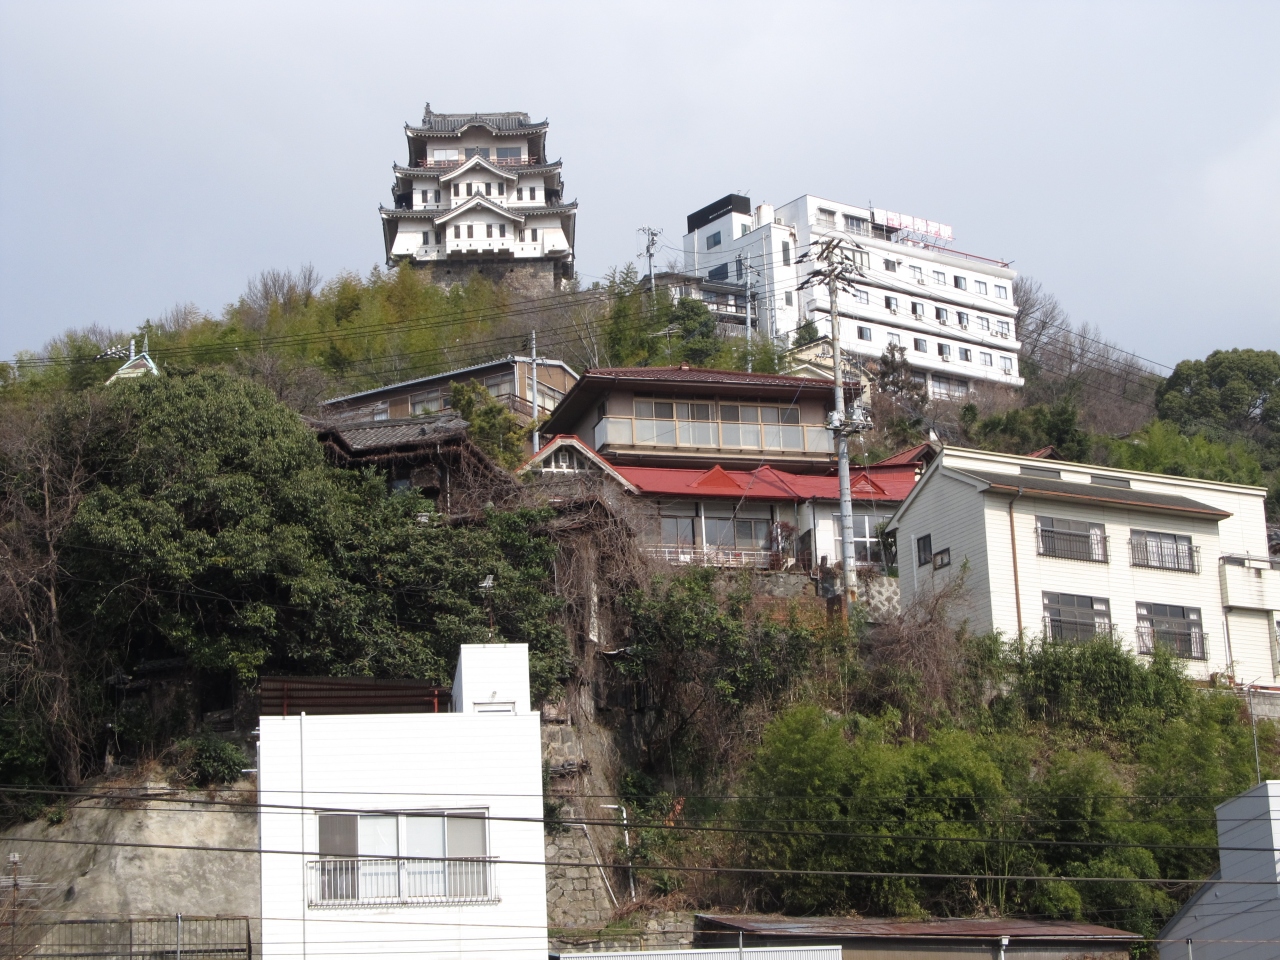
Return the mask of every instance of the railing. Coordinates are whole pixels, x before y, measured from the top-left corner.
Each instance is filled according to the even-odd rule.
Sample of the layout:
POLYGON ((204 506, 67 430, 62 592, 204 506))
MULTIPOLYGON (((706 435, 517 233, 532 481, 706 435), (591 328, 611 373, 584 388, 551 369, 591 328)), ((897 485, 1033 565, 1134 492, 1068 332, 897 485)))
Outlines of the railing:
POLYGON ((740 449, 752 451, 770 450, 784 452, 830 454, 833 450, 831 433, 826 426, 782 424, 721 424, 715 421, 686 421, 641 419, 626 417, 605 417, 597 424, 595 430, 596 450, 608 444, 740 449))
POLYGON ((1152 655, 1157 645, 1168 648, 1178 657, 1184 659, 1207 660, 1205 636, 1200 626, 1189 622, 1176 624, 1165 621, 1164 623, 1138 622, 1136 634, 1139 654, 1152 655))
POLYGON ((690 564, 715 567, 770 569, 777 568, 781 562, 781 554, 767 550, 738 549, 726 547, 686 546, 676 545, 651 545, 644 547, 644 552, 650 557, 675 564, 690 564))
MULTIPOLYGON (((537 161, 521 157, 523 158, 482 158, 489 164, 500 167, 531 167, 548 165, 543 161, 537 161)), ((459 159, 451 160, 436 160, 425 158, 418 161, 418 166, 422 168, 445 170, 456 168, 472 159, 470 156, 459 159)))
POLYGON ((1043 619, 1044 636, 1051 640, 1086 641, 1099 637, 1110 637, 1113 633, 1113 625, 1108 621, 1070 620, 1046 616, 1043 619))
POLYGON ((1130 562, 1132 566, 1186 572, 1198 574, 1201 572, 1200 547, 1188 544, 1154 540, 1143 538, 1130 538, 1129 543, 1130 562))
POLYGON ((1071 532, 1037 527, 1037 554, 1043 556, 1080 561, 1104 563, 1109 563, 1109 537, 1102 534, 1071 532))
POLYGON ((308 863, 308 905, 316 907, 369 906, 414 903, 449 903, 494 902, 498 899, 492 866, 496 858, 439 859, 429 858, 325 858, 308 863))
POLYGON ((20 918, 15 929, 11 926, 0 932, 11 955, 48 960, 132 960, 139 957, 148 960, 173 960, 178 957, 194 960, 251 960, 253 954, 249 919, 243 918, 173 917, 162 918, 132 918, 116 920, 76 920, 24 923, 20 918))

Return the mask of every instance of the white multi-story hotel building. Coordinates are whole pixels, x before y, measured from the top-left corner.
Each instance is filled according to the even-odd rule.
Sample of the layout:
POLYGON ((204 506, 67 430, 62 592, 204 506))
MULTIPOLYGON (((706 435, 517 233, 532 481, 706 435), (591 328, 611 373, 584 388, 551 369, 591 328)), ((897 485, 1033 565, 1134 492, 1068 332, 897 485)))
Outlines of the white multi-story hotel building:
POLYGON ((822 334, 830 334, 830 303, 826 285, 800 286, 815 264, 799 258, 816 243, 833 236, 845 238, 860 273, 860 281, 839 296, 843 350, 870 358, 882 356, 889 345, 902 346, 913 369, 927 377, 934 397, 962 398, 976 380, 1021 386, 1013 293, 1014 273, 1005 262, 960 252, 950 247, 951 227, 882 210, 846 204, 806 195, 781 206, 753 205, 746 196, 730 195, 689 215, 684 243, 685 270, 707 280, 743 284, 754 297, 754 330, 788 342, 797 327, 813 319, 822 334))
POLYGON ((1113 634, 1137 654, 1151 654, 1159 644, 1188 661, 1188 675, 1203 680, 1215 674, 1272 687, 1280 680, 1280 560, 1269 558, 1264 511, 1266 490, 1261 488, 950 447, 943 447, 888 524, 896 539, 902 602, 929 595, 963 575, 964 591, 952 614, 977 633, 999 631, 1003 636, 1079 640, 1113 634))
POLYGON ((452 114, 434 113, 427 103, 421 125, 405 125, 409 156, 407 166, 394 165, 393 208, 380 207, 388 265, 407 258, 431 271, 434 281, 448 286, 477 272, 530 289, 554 289, 573 275, 574 237, 577 203, 564 201, 560 160, 550 161, 545 151, 548 121, 533 122, 526 113, 452 114))

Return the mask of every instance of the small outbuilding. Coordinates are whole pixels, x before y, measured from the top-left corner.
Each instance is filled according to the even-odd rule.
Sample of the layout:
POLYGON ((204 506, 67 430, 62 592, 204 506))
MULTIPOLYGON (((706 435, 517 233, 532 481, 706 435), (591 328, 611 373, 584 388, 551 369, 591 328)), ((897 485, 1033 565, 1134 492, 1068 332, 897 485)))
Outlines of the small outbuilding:
POLYGON ((1143 941, 1139 934, 1092 924, 1011 919, 942 919, 911 921, 877 918, 827 917, 788 917, 773 915, 696 915, 695 920, 694 947, 708 947, 805 945, 813 943, 840 944, 843 960, 1034 960, 1127 960, 1132 947, 1143 941))

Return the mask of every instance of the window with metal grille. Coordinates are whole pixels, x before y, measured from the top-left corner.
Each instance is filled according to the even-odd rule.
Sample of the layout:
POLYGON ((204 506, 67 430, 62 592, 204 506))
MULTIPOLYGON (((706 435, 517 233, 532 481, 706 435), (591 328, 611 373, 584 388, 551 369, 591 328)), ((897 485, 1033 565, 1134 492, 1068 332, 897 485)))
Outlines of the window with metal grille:
POLYGON ((1200 549, 1193 544, 1191 536, 1157 531, 1131 529, 1129 543, 1131 566, 1195 573, 1200 573, 1200 549))
POLYGON ((1073 560, 1104 563, 1109 561, 1108 539, 1104 524, 1046 516, 1036 516, 1037 553, 1042 556, 1073 560))
POLYGON ((1052 639, 1079 641, 1088 640, 1098 636, 1110 636, 1112 629, 1109 604, 1109 599, 1105 598, 1049 592, 1043 592, 1045 636, 1052 639))
POLYGON ((1179 658, 1201 660, 1207 659, 1206 648, 1200 609, 1175 605, 1146 602, 1138 602, 1137 606, 1137 637, 1139 654, 1154 654, 1157 644, 1171 651, 1179 658))

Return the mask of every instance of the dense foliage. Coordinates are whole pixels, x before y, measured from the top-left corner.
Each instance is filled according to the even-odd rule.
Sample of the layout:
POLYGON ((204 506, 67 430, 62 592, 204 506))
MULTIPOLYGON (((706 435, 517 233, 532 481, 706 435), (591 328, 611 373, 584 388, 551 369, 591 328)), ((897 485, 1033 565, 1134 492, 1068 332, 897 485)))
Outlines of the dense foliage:
MULTIPOLYGON (((385 479, 327 465, 312 431, 265 390, 235 376, 213 373, 133 380, 66 400, 69 418, 49 421, 47 443, 55 451, 76 443, 83 482, 69 522, 47 547, 57 553, 58 631, 11 603, 1 612, 0 629, 9 641, 35 630, 39 648, 59 657, 40 661, 70 681, 53 713, 73 728, 70 742, 55 743, 49 712, 31 702, 3 749, 15 766, 0 772, 8 781, 30 772, 29 747, 35 736, 66 780, 76 781, 102 721, 115 715, 116 728, 139 749, 168 729, 153 716, 121 715, 122 702, 110 703, 104 694, 113 676, 126 677, 141 662, 179 657, 206 676, 226 676, 248 684, 261 672, 422 678, 448 684, 459 644, 497 639, 529 643, 535 693, 544 697, 555 690, 569 668, 563 634, 553 621, 559 603, 550 587, 553 546, 539 530, 545 514, 493 512, 475 525, 447 524, 415 490, 389 493, 385 479), (71 422, 82 425, 75 437, 56 432, 71 422), (492 574, 492 596, 484 596, 478 584, 492 574)), ((43 475, 13 465, 5 479, 10 497, 38 496, 43 475)))

